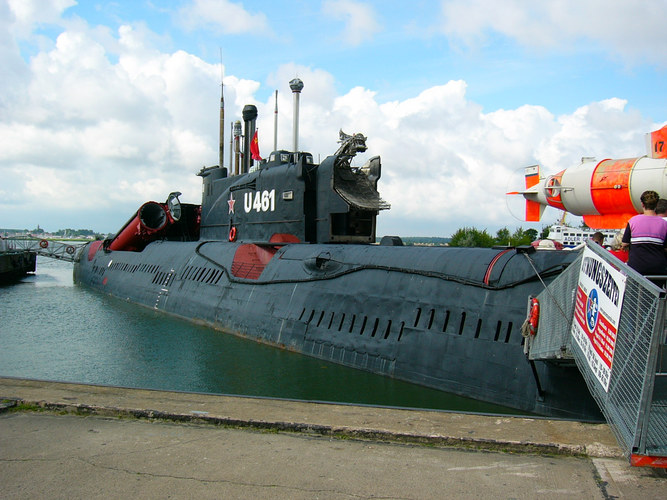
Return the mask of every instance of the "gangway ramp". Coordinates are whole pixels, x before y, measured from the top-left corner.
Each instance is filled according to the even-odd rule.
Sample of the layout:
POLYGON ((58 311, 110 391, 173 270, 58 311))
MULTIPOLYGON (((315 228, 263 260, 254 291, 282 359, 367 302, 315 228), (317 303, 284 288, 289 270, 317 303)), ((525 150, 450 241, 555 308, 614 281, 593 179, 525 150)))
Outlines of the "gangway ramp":
POLYGON ((77 255, 77 251, 83 247, 87 243, 80 243, 74 244, 67 242, 49 239, 37 238, 30 236, 17 236, 4 239, 10 241, 13 247, 18 250, 27 250, 42 256, 55 259, 73 262, 77 255))
POLYGON ((588 242, 577 260, 546 289, 537 296, 540 306, 539 322, 536 334, 527 338, 524 347, 530 362, 576 363, 590 391, 631 463, 640 466, 667 467, 667 360, 666 289, 654 283, 664 283, 666 277, 653 277, 649 280, 619 260, 601 246, 588 242))

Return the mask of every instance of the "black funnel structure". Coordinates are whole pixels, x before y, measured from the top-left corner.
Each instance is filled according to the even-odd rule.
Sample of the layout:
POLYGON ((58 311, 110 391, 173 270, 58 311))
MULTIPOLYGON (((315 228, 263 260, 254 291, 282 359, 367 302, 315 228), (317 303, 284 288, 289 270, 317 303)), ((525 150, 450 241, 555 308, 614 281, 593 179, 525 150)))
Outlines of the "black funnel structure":
POLYGON ((243 107, 242 115, 244 122, 245 131, 243 155, 243 173, 248 173, 251 162, 250 143, 254 136, 256 127, 256 120, 258 113, 256 106, 250 104, 243 107))

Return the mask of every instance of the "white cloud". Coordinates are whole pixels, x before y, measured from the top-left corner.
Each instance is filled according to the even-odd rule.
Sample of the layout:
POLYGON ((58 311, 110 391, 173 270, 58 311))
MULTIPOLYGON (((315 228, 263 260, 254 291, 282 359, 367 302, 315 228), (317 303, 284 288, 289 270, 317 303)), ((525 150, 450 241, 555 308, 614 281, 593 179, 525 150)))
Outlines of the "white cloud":
MULTIPOLYGON (((316 153, 328 153, 335 150, 338 133, 337 125, 331 120, 331 111, 337 96, 332 75, 320 69, 314 69, 290 63, 281 66, 267 78, 268 85, 278 90, 278 148, 291 150, 293 143, 293 95, 288 83, 297 76, 305 83, 302 93, 300 110, 299 149, 316 153)), ((273 146, 275 95, 271 94, 268 100, 264 103, 250 101, 258 106, 258 119, 257 126, 259 130, 260 152, 271 150, 273 146)))
POLYGON ((7 0, 7 4, 13 15, 13 29, 15 34, 19 36, 28 36, 36 24, 61 24, 61 14, 68 8, 76 5, 76 0, 7 0))
POLYGON ((231 2, 227 0, 195 0, 180 9, 177 21, 188 30, 194 30, 198 28, 203 28, 225 34, 235 34, 248 33, 269 35, 271 31, 267 18, 263 13, 252 14, 245 10, 242 4, 231 2))
POLYGON ((345 27, 342 33, 342 37, 345 42, 352 46, 356 46, 368 40, 372 39, 375 34, 382 30, 378 19, 378 15, 371 6, 362 2, 358 2, 350 0, 325 0, 322 6, 322 10, 325 15, 330 16, 334 19, 345 21, 345 27))
POLYGON ((599 159, 608 158, 611 151, 615 158, 628 158, 645 154, 643 149, 636 146, 643 143, 645 134, 653 130, 652 125, 646 122, 637 111, 626 109, 626 101, 616 98, 612 98, 580 107, 571 114, 559 118, 556 130, 550 135, 537 156, 541 163, 556 172, 560 164, 564 168, 571 165, 562 163, 579 159, 583 156, 591 156, 599 159))
MULTIPOLYGON (((163 200, 171 190, 181 190, 188 201, 196 202, 200 195, 199 179, 194 175, 205 163, 212 163, 212 145, 218 136, 216 115, 220 68, 182 51, 166 55, 150 45, 151 35, 142 27, 121 26, 111 48, 116 52, 112 55, 96 30, 79 23, 63 31, 49 50, 43 51, 33 57, 20 80, 3 83, 3 87, 18 96, 6 104, 0 119, 0 158, 2 206, 0 213, 10 218, 33 211, 41 212, 45 218, 48 213, 77 208, 87 212, 106 207, 110 217, 124 219, 143 202, 152 199, 163 200), (197 110, 212 109, 210 116, 197 110)), ((112 231, 117 222, 111 227, 100 227, 105 231, 112 231)), ((2 227, 12 226, 6 220, 2 227)))
MULTIPOLYGON (((37 217, 32 226, 53 217, 54 230, 63 227, 86 227, 107 232, 116 231, 145 200, 164 200, 170 191, 180 190, 186 203, 200 203, 200 179, 194 175, 202 166, 218 163, 218 110, 220 68, 184 51, 162 52, 153 35, 144 25, 122 25, 117 32, 100 35, 99 29, 77 23, 68 25, 51 46, 35 55, 16 78, 1 81, 3 95, 13 95, 0 116, 0 227, 11 227, 29 215, 37 217)), ((380 232, 447 236, 466 223, 490 229, 512 224, 505 206, 505 194, 510 176, 518 169, 540 161, 546 171, 554 172, 576 163, 581 156, 625 157, 644 154, 643 134, 655 126, 617 97, 587 104, 569 115, 555 116, 545 107, 527 105, 485 113, 480 105, 468 98, 465 80, 452 80, 427 88, 413 97, 384 103, 373 89, 358 86, 341 93, 332 75, 322 69, 286 63, 267 76, 268 86, 279 89, 279 148, 292 149, 292 96, 287 83, 296 75, 306 83, 301 98, 299 147, 322 159, 337 149, 338 130, 366 134, 370 150, 354 162, 360 164, 372 155, 382 155, 383 172, 379 190, 393 209, 380 215, 380 232)), ((268 96, 260 83, 228 74, 225 78, 226 137, 229 141, 229 122, 240 118, 242 106, 253 102, 259 109, 260 148, 265 157, 273 145, 273 92, 268 96)), ((11 38, 3 40, 3 60, 21 61, 17 46, 11 38)))
POLYGON ((658 14, 667 11, 667 0, 622 0, 611 2, 604 0, 561 0, 557 2, 537 2, 530 0, 508 0, 501 2, 490 0, 441 0, 442 19, 441 30, 453 40, 460 40, 469 45, 483 43, 490 32, 495 32, 515 40, 525 47, 558 50, 569 50, 587 44, 601 47, 613 58, 620 58, 630 64, 645 63, 667 67, 667 32, 664 28, 664 16, 658 14))

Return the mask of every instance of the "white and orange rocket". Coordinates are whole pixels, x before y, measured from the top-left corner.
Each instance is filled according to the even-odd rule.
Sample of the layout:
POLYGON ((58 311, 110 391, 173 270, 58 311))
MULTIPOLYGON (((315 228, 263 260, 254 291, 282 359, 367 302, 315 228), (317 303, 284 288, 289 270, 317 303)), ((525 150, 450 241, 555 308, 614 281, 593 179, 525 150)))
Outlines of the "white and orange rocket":
POLYGON ((647 135, 648 155, 636 158, 614 160, 608 159, 597 161, 591 158, 583 158, 580 164, 566 169, 548 177, 541 177, 539 164, 525 168, 525 190, 512 192, 507 194, 522 194, 526 200, 525 221, 539 222, 545 206, 551 206, 578 216, 583 216, 584 221, 590 228, 601 229, 623 229, 630 217, 642 212, 640 197, 645 190, 654 190, 662 197, 667 198, 667 124, 664 127, 647 135))

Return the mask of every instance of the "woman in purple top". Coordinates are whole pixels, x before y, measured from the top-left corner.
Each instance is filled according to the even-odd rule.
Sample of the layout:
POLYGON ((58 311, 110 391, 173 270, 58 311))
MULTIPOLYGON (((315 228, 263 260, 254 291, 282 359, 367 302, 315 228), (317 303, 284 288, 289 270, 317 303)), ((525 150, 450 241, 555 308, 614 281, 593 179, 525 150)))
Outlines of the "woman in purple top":
POLYGON ((657 216, 655 211, 659 196, 657 192, 648 190, 642 193, 640 198, 644 213, 633 217, 629 221, 622 240, 623 247, 630 246, 628 265, 643 275, 662 275, 667 274, 667 221, 657 216))

